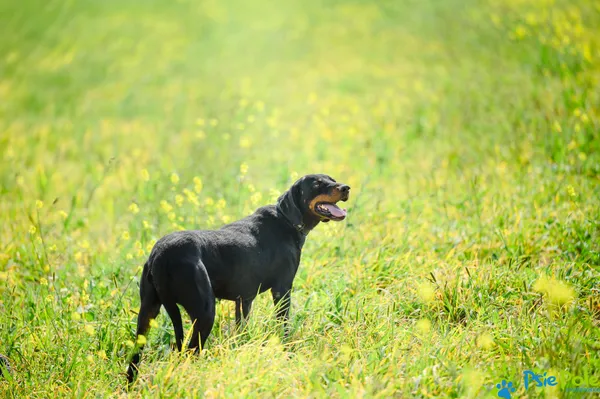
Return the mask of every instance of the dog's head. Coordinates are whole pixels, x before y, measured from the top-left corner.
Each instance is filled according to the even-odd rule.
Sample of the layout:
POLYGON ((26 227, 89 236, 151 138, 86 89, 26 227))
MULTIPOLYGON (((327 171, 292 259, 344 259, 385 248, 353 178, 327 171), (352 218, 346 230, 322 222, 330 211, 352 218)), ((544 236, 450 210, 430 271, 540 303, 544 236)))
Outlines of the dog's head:
POLYGON ((346 215, 346 210, 341 208, 336 204, 340 201, 347 201, 349 197, 350 186, 336 182, 332 177, 322 174, 313 174, 304 176, 294 183, 291 188, 280 197, 278 201, 277 206, 281 213, 295 226, 306 226, 309 230, 321 221, 326 222, 331 220, 338 221, 345 219, 346 215))

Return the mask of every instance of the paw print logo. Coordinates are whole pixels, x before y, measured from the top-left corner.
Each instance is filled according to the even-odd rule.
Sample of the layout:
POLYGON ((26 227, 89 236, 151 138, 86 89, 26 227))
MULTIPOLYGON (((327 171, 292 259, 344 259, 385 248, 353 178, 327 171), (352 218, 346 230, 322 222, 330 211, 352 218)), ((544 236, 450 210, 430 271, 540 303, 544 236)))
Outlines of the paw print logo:
POLYGON ((510 399, 511 397, 511 393, 515 392, 516 389, 513 387, 513 383, 502 380, 502 382, 497 384, 496 387, 499 390, 497 394, 499 398, 500 397, 506 399, 510 399))

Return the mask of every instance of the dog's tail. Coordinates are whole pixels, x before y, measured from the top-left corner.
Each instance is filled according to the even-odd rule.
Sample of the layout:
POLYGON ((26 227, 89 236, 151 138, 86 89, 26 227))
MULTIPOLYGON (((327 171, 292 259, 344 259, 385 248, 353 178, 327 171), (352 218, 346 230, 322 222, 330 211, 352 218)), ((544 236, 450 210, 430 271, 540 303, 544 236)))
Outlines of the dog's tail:
POLYGON ((145 336, 150 326, 150 321, 158 315, 161 305, 161 303, 150 272, 149 263, 145 262, 140 281, 140 295, 141 303, 137 323, 136 340, 138 346, 131 359, 127 372, 127 379, 130 384, 135 380, 141 355, 141 351, 144 345, 145 340, 145 336))

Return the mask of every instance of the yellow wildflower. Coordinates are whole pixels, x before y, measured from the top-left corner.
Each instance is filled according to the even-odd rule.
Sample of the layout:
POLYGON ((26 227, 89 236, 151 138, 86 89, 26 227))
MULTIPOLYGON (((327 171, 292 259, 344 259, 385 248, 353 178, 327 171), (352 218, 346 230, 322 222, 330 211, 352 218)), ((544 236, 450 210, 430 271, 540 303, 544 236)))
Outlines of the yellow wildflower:
POLYGON ((203 185, 202 179, 199 177, 197 176, 193 178, 194 185, 194 189, 198 195, 202 191, 203 185))
POLYGON ((171 212, 173 208, 166 200, 161 200, 160 205, 162 209, 165 213, 171 212))
POLYGON ((275 202, 279 197, 280 196, 280 192, 277 190, 273 188, 272 187, 269 191, 269 194, 272 200, 271 202, 275 202))
POLYGON ((36 208, 39 209, 43 208, 44 204, 43 201, 39 200, 36 200, 36 208))
POLYGON ((419 332, 425 335, 429 333, 431 329, 431 321, 427 319, 423 318, 424 319, 420 319, 416 324, 416 327, 419 332))
POLYGON ((583 113, 580 118, 581 121, 585 124, 589 122, 589 118, 588 114, 584 113, 583 113))
POLYGON ((197 197, 195 193, 187 189, 185 189, 184 192, 186 195, 188 201, 193 204, 197 206, 199 206, 199 202, 197 197))
POLYGON ((565 304, 571 301, 575 298, 575 293, 574 289, 564 282, 558 280, 553 277, 552 278, 542 275, 533 285, 534 290, 547 296, 550 302, 560 305, 565 304))
POLYGON ((527 34, 527 30, 521 25, 519 25, 515 30, 514 35, 516 39, 523 39, 527 34))
POLYGON ((553 124, 553 129, 557 132, 561 133, 562 132, 562 128, 559 122, 558 121, 554 121, 553 124))
POLYGON ((487 377, 485 373, 476 369, 473 369, 467 366, 463 370, 461 377, 461 383, 465 388, 465 393, 464 397, 472 398, 477 397, 480 393, 479 391, 486 381, 487 377))
POLYGON ((483 349, 484 349, 488 350, 492 348, 494 344, 494 340, 492 336, 488 333, 482 333, 477 339, 477 346, 483 349))
POLYGON ((140 207, 134 202, 132 202, 130 206, 129 204, 129 212, 133 213, 134 215, 140 211, 140 207))
POLYGON ((241 175, 245 175, 248 171, 249 166, 245 163, 242 163, 240 166, 240 171, 241 175))
POLYGON ((95 331, 94 327, 90 324, 86 324, 84 327, 84 331, 89 335, 91 336, 95 335, 95 331))
POLYGON ((174 172, 175 173, 172 173, 170 177, 171 183, 175 185, 178 184, 178 183, 180 179, 178 174, 174 172))
POLYGON ((424 303, 429 303, 433 301, 435 297, 435 290, 433 286, 429 283, 428 282, 424 282, 424 283, 419 284, 417 288, 418 292, 417 292, 419 296, 424 303))
POLYGON ((150 176, 148 170, 146 169, 142 169, 140 173, 142 180, 146 182, 150 180, 150 176))
POLYGON ((137 338, 136 343, 141 346, 146 344, 147 340, 145 336, 143 335, 138 335, 137 338))
POLYGON ((253 205, 255 205, 259 203, 262 199, 262 194, 259 192, 255 192, 251 197, 251 201, 253 205))
POLYGON ((131 238, 130 235, 129 231, 123 231, 121 236, 122 240, 126 240, 125 241, 130 239, 131 238))
POLYGON ((241 148, 249 148, 251 145, 251 140, 246 136, 244 136, 240 138, 239 144, 241 148))
POLYGON ((182 206, 184 201, 184 197, 178 194, 175 197, 175 203, 180 207, 182 206))

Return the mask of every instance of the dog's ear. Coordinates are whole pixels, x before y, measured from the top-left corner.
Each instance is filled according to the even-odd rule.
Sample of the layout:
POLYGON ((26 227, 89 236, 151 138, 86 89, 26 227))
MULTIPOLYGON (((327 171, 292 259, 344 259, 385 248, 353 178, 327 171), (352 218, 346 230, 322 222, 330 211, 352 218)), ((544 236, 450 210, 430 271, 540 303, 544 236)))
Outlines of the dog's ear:
POLYGON ((292 185, 292 187, 280 196, 277 202, 277 209, 296 227, 302 226, 303 222, 302 199, 301 179, 292 185))

